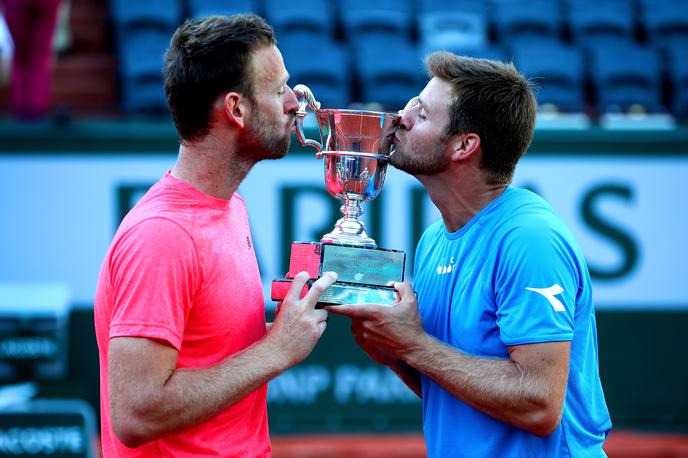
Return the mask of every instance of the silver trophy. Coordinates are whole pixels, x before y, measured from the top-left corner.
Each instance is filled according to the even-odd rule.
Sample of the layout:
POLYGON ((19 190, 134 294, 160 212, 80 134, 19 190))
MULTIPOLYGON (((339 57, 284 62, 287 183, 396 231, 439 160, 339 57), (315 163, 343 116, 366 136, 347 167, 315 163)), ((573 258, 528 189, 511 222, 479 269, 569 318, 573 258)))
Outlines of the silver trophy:
POLYGON ((325 181, 328 192, 333 196, 345 202, 341 209, 343 217, 337 221, 333 230, 322 237, 321 242, 325 244, 342 244, 362 247, 377 248, 377 243, 366 233, 365 224, 359 219, 363 212, 361 203, 375 198, 383 187, 386 170, 393 148, 392 138, 401 118, 396 114, 367 111, 339 109, 322 109, 311 91, 307 86, 300 84, 293 89, 299 101, 299 108, 296 114, 296 131, 299 141, 305 146, 315 147, 317 158, 325 158, 325 181), (314 110, 322 142, 306 138, 302 125, 308 109, 314 110))
POLYGON ((361 203, 375 198, 382 189, 393 144, 392 140, 399 121, 399 115, 367 111, 322 109, 309 88, 303 85, 298 85, 293 89, 299 100, 299 108, 296 115, 297 135, 302 144, 316 148, 318 158, 325 158, 325 180, 328 193, 345 202, 341 209, 343 217, 337 221, 334 230, 323 236, 320 242, 292 242, 289 269, 284 279, 273 280, 271 296, 273 300, 280 301, 284 299, 296 274, 302 271, 308 272, 312 282, 327 271, 335 271, 338 275, 337 282, 320 296, 320 304, 366 303, 393 304, 397 299, 396 291, 389 283, 404 281, 405 252, 399 250, 379 249, 374 241, 366 232, 364 224, 359 218, 362 213, 361 203), (313 109, 318 124, 321 142, 305 138, 303 124, 307 108, 313 109))

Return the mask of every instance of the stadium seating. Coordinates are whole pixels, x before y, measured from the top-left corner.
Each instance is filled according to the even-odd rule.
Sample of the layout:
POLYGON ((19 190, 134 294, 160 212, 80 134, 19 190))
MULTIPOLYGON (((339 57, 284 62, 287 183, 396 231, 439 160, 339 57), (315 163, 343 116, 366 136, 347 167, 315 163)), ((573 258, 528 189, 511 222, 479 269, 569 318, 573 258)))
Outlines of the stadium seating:
POLYGON ((168 112, 168 107, 164 89, 159 78, 146 77, 133 80, 124 81, 124 98, 123 102, 125 111, 129 113, 159 116, 166 116, 168 112))
POLYGON ((607 45, 598 46, 591 50, 590 77, 596 93, 596 104, 600 113, 609 112, 625 112, 632 107, 640 108, 650 113, 664 112, 665 108, 662 102, 661 83, 661 70, 658 53, 650 47, 642 46, 632 42, 613 40, 607 45))
POLYGON ((168 109, 162 86, 161 70, 163 65, 163 56, 172 35, 182 18, 181 3, 177 0, 148 0, 144 2, 133 2, 126 0, 111 0, 115 33, 117 40, 117 52, 120 62, 120 84, 123 109, 129 113, 165 113, 168 109))
POLYGON ((182 6, 179 0, 151 0, 141 1, 119 0, 111 0, 111 11, 113 15, 113 21, 119 32, 122 28, 129 29, 141 27, 155 27, 163 29, 170 29, 174 30, 181 21, 181 16, 182 6))
POLYGON ((496 0, 494 16, 495 27, 501 43, 513 45, 521 40, 542 39, 559 39, 561 35, 562 23, 560 5, 558 1, 548 0, 496 0))
POLYGON ((354 55, 354 62, 360 86, 361 102, 375 102, 381 104, 385 110, 395 111, 403 108, 408 100, 420 92, 424 83, 424 72, 417 48, 412 43, 381 35, 362 39, 357 42, 356 51, 354 55))
POLYGON ((418 13, 421 14, 428 12, 458 11, 483 13, 487 11, 490 0, 454 0, 449 2, 445 0, 415 0, 414 3, 416 5, 418 13))
POLYGON ((586 110, 591 103, 600 111, 613 110, 624 111, 636 103, 649 111, 661 111, 668 107, 679 116, 685 116, 684 88, 680 66, 672 63, 661 74, 655 49, 660 49, 670 62, 686 62, 686 53, 681 44, 688 42, 688 0, 455 0, 381 0, 373 2, 365 0, 304 0, 297 3, 278 0, 153 0, 145 2, 111 0, 114 31, 121 64, 122 100, 127 111, 144 110, 143 103, 155 103, 152 110, 165 110, 162 93, 146 89, 160 76, 161 56, 174 29, 181 21, 183 12, 193 17, 251 11, 265 16, 275 29, 293 84, 300 82, 310 85, 326 105, 342 107, 354 102, 378 102, 393 108, 422 88, 425 73, 420 62, 422 57, 435 50, 446 50, 463 55, 516 62, 519 69, 539 82, 538 102, 553 105, 563 112, 586 110), (648 57, 649 62, 627 62, 648 57), (623 57, 626 48, 631 54, 623 57))
POLYGON ((412 4, 410 0, 339 0, 340 8, 339 13, 345 34, 350 41, 357 40, 370 33, 386 33, 406 38, 410 37, 413 25, 413 15, 412 4))
POLYGON ((536 95, 540 108, 544 105, 553 105, 561 112, 584 112, 584 89, 583 56, 581 49, 573 46, 565 45, 555 41, 539 40, 524 43, 514 51, 515 64, 519 70, 536 84, 536 95))
POLYGON ((124 78, 140 78, 148 76, 160 76, 163 63, 163 55, 169 44, 170 36, 168 33, 152 28, 150 29, 135 29, 122 36, 119 43, 120 69, 124 78))
POLYGON ((688 38, 688 0, 640 0, 642 22, 649 41, 656 46, 663 47, 668 42, 672 40, 688 38))
POLYGON ((300 0, 296 2, 286 2, 282 0, 266 0, 265 5, 265 9, 266 17, 275 30, 279 37, 295 32, 309 32, 326 37, 334 37, 336 21, 332 2, 328 0, 300 0))
POLYGON ((289 83, 292 87, 297 84, 305 84, 312 90, 317 100, 321 102, 323 108, 347 108, 350 99, 351 77, 352 71, 348 49, 340 44, 327 39, 316 39, 311 36, 296 34, 291 34, 280 40, 280 46, 284 55, 285 65, 291 75, 289 83))
POLYGON ((671 104, 674 114, 681 119, 688 120, 688 40, 674 40, 667 43, 665 48, 667 57, 666 62, 667 64, 666 69, 669 80, 671 84, 671 104))
POLYGON ((437 0, 420 0, 418 7, 418 24, 420 43, 423 53, 439 49, 451 51, 460 54, 475 48, 484 48, 488 42, 488 20, 484 1, 466 0, 462 2, 449 2, 437 0))
POLYGON ((257 7, 257 2, 253 0, 188 0, 188 5, 189 15, 194 18, 198 18, 213 15, 229 15, 239 13, 255 12, 257 7))
POLYGON ((488 45, 483 47, 470 49, 462 50, 461 55, 472 57, 495 60, 504 61, 508 61, 507 54, 501 46, 497 45, 488 45))
POLYGON ((119 41, 120 73, 123 109, 130 113, 146 112, 150 113, 163 112, 168 108, 162 88, 162 70, 164 53, 169 43, 170 34, 150 27, 150 29, 134 29, 123 35, 119 41))
POLYGON ((587 48, 595 46, 596 41, 617 38, 633 40, 635 31, 635 12, 631 0, 598 0, 594 1, 586 0, 566 0, 565 11, 573 41, 587 48))

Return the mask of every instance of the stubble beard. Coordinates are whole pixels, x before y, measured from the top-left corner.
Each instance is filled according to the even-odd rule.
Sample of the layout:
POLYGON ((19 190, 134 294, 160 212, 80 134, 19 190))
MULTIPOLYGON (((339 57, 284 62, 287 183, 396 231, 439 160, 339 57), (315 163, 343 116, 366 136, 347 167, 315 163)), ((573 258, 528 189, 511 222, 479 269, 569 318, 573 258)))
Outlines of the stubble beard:
POLYGON ((416 145, 405 146, 398 142, 396 152, 390 156, 390 162, 394 167, 407 173, 413 176, 428 175, 434 175, 445 171, 449 167, 450 160, 446 152, 446 144, 440 141, 436 141, 426 147, 416 145))
POLYGON ((268 120, 264 113, 256 110, 256 116, 254 120, 250 122, 245 135, 241 140, 239 149, 242 156, 250 158, 255 162, 263 160, 270 160, 279 159, 287 155, 291 141, 291 133, 282 127, 268 120))

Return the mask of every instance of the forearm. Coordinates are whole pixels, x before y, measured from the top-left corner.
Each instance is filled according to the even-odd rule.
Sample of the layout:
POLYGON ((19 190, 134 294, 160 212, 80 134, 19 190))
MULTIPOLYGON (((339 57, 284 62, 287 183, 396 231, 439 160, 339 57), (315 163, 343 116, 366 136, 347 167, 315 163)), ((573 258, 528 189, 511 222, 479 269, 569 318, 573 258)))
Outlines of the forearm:
POLYGON ((422 341, 404 356, 405 361, 415 369, 427 375, 451 394, 477 409, 493 417, 537 435, 545 435, 550 432, 552 403, 547 384, 539 374, 526 372, 516 363, 509 359, 475 357, 448 346, 427 335, 422 341))
POLYGON ((418 397, 422 399, 422 394, 420 374, 419 371, 412 367, 402 360, 396 360, 389 365, 390 369, 395 372, 400 379, 406 384, 408 388, 412 390, 418 397))
POLYGON ((197 425, 226 409, 282 372, 307 357, 326 328, 327 311, 314 309, 320 294, 336 281, 336 274, 326 272, 312 285, 305 297, 299 296, 310 275, 300 272, 294 279, 292 287, 283 301, 276 319, 262 339, 242 351, 232 355, 211 367, 178 369, 179 350, 167 342, 141 337, 118 337, 110 339, 108 357, 110 410, 112 426, 119 439, 128 447, 136 447, 167 434, 197 425))
POLYGON ((112 406, 113 424, 122 425, 118 435, 125 444, 135 447, 170 433, 194 426, 221 412, 270 380, 286 369, 289 365, 279 351, 276 351, 267 339, 263 339, 247 349, 228 358, 216 365, 206 368, 186 368, 173 370, 166 380, 151 380, 139 390, 129 392, 130 397, 121 406, 112 406), (117 415, 122 416, 119 422, 115 421, 117 415))

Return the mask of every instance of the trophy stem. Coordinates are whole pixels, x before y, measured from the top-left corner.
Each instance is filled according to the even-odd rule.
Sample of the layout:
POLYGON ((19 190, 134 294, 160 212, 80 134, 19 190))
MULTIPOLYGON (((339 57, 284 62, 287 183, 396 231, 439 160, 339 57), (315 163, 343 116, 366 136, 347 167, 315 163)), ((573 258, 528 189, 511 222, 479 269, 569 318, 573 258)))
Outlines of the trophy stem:
POLYGON ((339 208, 343 215, 336 223, 333 231, 323 236, 320 242, 328 244, 341 244, 359 246, 373 248, 377 247, 375 240, 368 236, 363 222, 358 218, 363 214, 363 210, 358 199, 345 199, 344 204, 339 208))
MULTIPOLYGON (((344 200, 345 204, 340 207, 340 210, 344 216, 344 219, 349 219, 353 220, 360 221, 359 218, 364 212, 358 200, 344 200)), ((364 224, 361 222, 362 226, 364 224)))

